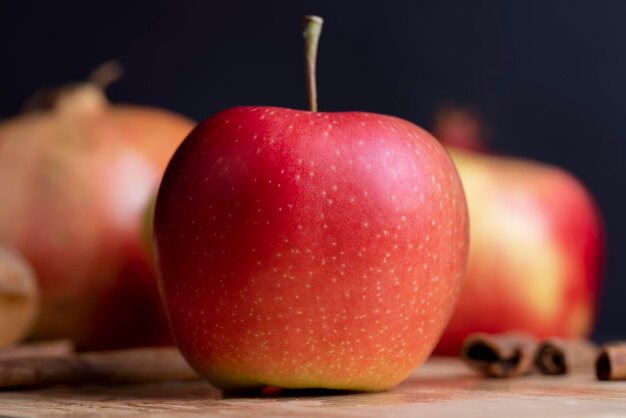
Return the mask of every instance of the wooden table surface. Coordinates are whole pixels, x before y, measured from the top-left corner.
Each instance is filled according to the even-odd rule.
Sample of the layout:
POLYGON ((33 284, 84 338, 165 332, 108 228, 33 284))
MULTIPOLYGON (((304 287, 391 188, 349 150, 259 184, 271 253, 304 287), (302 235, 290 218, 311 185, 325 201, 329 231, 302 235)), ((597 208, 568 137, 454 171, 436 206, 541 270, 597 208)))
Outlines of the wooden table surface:
POLYGON ((219 391, 200 381, 154 385, 104 387, 54 388, 30 391, 0 392, 0 417, 56 417, 60 416, 83 417, 184 417, 207 416, 242 417, 444 417, 569 417, 626 417, 626 382, 598 382, 591 374, 566 377, 552 377, 534 376, 504 380, 484 379, 475 375, 456 359, 434 358, 415 372, 409 379, 390 391, 370 394, 307 392, 292 392, 280 396, 248 397, 223 397, 219 391))

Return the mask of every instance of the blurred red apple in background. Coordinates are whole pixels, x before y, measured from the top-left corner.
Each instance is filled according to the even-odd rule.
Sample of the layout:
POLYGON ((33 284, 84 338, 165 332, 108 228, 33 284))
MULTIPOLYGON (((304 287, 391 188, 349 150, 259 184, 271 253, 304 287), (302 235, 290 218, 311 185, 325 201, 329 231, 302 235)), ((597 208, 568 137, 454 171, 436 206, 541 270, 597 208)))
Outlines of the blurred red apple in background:
MULTIPOLYGON (((463 338, 470 333, 480 331, 496 333, 512 330, 524 330, 540 338, 552 337, 589 337, 594 322, 603 260, 603 234, 600 216, 592 196, 576 178, 562 169, 532 161, 448 147, 463 182, 470 216, 470 248, 465 284, 456 310, 436 350, 439 354, 457 354, 463 338)), ((472 111, 459 108, 449 108, 438 115, 434 129, 435 136, 444 143, 464 144, 473 149, 481 149, 484 132, 480 121, 472 111)))
MULTIPOLYGON (((164 175, 156 203, 154 230, 162 292, 177 344, 191 365, 217 387, 233 390, 267 385, 291 388, 309 387, 379 391, 399 383, 430 354, 451 314, 460 288, 466 259, 468 231, 465 201, 458 175, 446 151, 430 134, 410 123, 394 117, 359 112, 323 113, 268 107, 239 107, 220 112, 197 126, 178 149, 164 175)), ((318 17, 311 19, 309 25, 319 25, 318 17)))
POLYGON ((161 343, 170 339, 159 299, 155 276, 142 240, 142 222, 149 200, 156 191, 163 171, 174 151, 194 125, 188 119, 162 110, 136 106, 119 106, 108 103, 100 87, 91 82, 61 89, 54 99, 51 109, 32 111, 0 123, 0 241, 19 250, 33 266, 40 281, 42 296, 42 314, 35 331, 36 338, 72 338, 80 348, 99 348, 161 343))

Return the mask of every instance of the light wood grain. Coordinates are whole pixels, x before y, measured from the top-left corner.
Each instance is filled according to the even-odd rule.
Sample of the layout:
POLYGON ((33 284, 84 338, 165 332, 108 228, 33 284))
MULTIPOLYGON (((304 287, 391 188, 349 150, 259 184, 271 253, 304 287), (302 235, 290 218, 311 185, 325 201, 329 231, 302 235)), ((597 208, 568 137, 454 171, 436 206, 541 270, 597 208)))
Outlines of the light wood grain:
POLYGON ((513 379, 486 379, 478 376, 459 361, 451 359, 432 359, 398 387, 388 392, 369 394, 345 394, 310 392, 297 392, 278 397, 238 397, 224 398, 219 391, 202 382, 173 383, 154 385, 103 387, 60 388, 23 392, 0 392, 0 415, 12 417, 58 417, 62 416, 83 417, 186 417, 209 416, 246 417, 426 417, 436 418, 457 417, 551 417, 613 417, 626 416, 626 382, 601 382, 596 380, 592 373, 561 377, 536 375, 513 379))

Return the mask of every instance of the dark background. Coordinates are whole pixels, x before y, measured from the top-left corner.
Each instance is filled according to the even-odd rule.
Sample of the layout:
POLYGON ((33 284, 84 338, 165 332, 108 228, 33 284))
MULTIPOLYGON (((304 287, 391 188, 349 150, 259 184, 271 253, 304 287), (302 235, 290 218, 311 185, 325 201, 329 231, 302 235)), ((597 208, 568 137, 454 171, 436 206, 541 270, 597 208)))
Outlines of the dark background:
POLYGON ((17 114, 22 102, 39 87, 84 79, 91 70, 110 58, 120 59, 127 71, 122 79, 107 90, 112 101, 148 104, 168 108, 199 120, 219 110, 236 104, 260 104, 303 108, 305 104, 301 29, 303 14, 321 14, 326 20, 321 41, 318 71, 320 106, 323 111, 360 110, 398 115, 428 128, 435 108, 445 101, 476 105, 492 125, 495 134, 491 145, 495 150, 557 164, 574 173, 592 190, 604 215, 608 240, 608 253, 601 308, 596 337, 604 339, 626 336, 626 270, 622 240, 626 233, 626 133, 626 2, 617 0, 421 1, 202 1, 90 2, 80 1, 30 2, 0 0, 0 119, 17 114))

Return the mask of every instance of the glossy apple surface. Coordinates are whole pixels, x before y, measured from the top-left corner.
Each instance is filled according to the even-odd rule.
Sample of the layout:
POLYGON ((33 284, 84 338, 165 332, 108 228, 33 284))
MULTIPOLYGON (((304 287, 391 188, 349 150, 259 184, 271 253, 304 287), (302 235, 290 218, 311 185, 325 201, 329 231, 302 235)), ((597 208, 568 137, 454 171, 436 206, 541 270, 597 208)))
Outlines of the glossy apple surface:
POLYGON ((155 236, 161 288, 177 344, 190 363, 213 384, 224 389, 244 389, 267 385, 291 388, 315 387, 379 391, 399 383, 430 354, 451 314, 461 286, 466 261, 468 228, 465 200, 458 176, 446 151, 429 133, 401 119, 366 113, 321 113, 266 107, 237 107, 222 112, 201 123, 181 145, 167 168, 156 203, 155 236))

